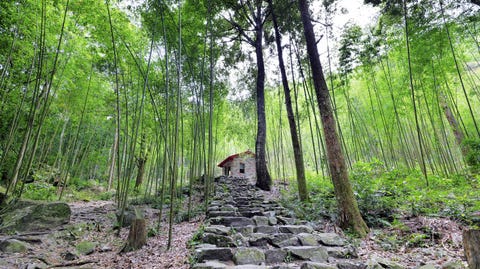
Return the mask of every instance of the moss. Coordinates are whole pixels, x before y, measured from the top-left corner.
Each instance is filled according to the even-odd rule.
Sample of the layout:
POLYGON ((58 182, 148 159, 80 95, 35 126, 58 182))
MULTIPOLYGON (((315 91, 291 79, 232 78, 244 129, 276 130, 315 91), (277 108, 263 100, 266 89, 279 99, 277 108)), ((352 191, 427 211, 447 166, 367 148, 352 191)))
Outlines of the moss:
POLYGON ((88 255, 94 252, 94 251, 96 247, 96 243, 88 241, 82 241, 78 243, 76 247, 77 252, 82 255, 88 255))
POLYGON ((7 240, 0 243, 0 250, 7 253, 23 253, 28 251, 27 245, 24 243, 20 241, 13 239, 9 240, 7 240))
POLYGON ((50 203, 41 203, 29 201, 20 201, 13 209, 5 213, 2 217, 3 222, 0 231, 4 232, 21 231, 36 231, 49 229, 60 225, 66 223, 70 220, 71 210, 69 206, 65 203, 60 202, 50 203))

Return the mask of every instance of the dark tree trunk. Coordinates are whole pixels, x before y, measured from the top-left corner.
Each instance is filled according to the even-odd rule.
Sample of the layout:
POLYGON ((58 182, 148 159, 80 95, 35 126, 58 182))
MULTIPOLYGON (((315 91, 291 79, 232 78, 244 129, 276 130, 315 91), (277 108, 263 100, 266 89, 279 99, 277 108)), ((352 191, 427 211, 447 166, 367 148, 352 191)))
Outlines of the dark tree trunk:
POLYGON ((464 230, 463 233, 463 242, 465 254, 470 269, 480 269, 480 230, 471 229, 469 230, 464 230))
POLYGON ((256 91, 257 103, 257 126, 256 149, 256 169, 257 179, 256 186, 263 190, 269 191, 272 183, 266 164, 266 153, 265 149, 266 141, 266 126, 265 103, 264 86, 265 88, 265 72, 263 52, 262 45, 263 25, 261 13, 261 5, 258 5, 255 20, 256 27, 255 28, 256 33, 255 46, 257 65, 256 91))
POLYGON ((307 1, 305 0, 299 0, 299 7, 302 19, 307 47, 312 73, 314 85, 325 137, 328 160, 339 210, 339 215, 340 227, 352 229, 360 236, 364 236, 368 233, 368 228, 361 216, 351 185, 348 178, 348 173, 340 142, 335 126, 335 120, 333 114, 330 98, 319 57, 313 26, 310 18, 307 1))
MULTIPOLYGON (((443 92, 440 92, 439 99, 440 97, 440 104, 444 112, 446 118, 454 134, 457 145, 462 146, 462 143, 464 139, 464 135, 452 111, 448 105, 444 94, 443 92)), ((464 156, 466 155, 466 151, 464 147, 462 147, 462 152, 464 156)))
POLYGON ((146 157, 141 157, 137 158, 136 162, 138 170, 135 185, 135 189, 139 189, 137 188, 142 184, 144 176, 145 170, 145 166, 147 159, 146 157))
POLYGON ((127 252, 139 249, 143 247, 146 243, 147 238, 146 221, 142 214, 139 210, 135 209, 135 218, 132 223, 127 240, 127 242, 123 248, 122 248, 121 252, 127 252))
POLYGON ((278 26, 275 13, 273 7, 272 0, 268 1, 270 7, 272 19, 274 27, 276 42, 278 56, 279 66, 281 73, 282 81, 284 92, 285 98, 285 102, 292 141, 296 170, 298 187, 299 197, 301 201, 308 201, 308 194, 305 176, 304 162, 303 157, 302 148, 300 144, 293 111, 290 93, 290 90, 286 73, 282 51, 281 36, 278 26))

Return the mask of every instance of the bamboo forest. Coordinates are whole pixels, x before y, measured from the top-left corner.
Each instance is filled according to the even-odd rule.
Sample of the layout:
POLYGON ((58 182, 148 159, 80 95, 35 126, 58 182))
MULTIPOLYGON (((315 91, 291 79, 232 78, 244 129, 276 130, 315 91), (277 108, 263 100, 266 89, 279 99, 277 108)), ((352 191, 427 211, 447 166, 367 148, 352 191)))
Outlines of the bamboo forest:
POLYGON ((0 268, 124 268, 373 269, 389 268, 448 269, 480 269, 480 0, 1 0, 0 5, 0 268))

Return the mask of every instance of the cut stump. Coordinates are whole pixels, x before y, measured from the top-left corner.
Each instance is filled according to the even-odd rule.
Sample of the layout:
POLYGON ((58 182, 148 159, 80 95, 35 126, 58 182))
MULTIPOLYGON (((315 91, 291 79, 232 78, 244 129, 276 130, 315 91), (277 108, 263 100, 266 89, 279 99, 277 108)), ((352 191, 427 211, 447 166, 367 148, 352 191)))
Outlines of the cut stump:
POLYGON ((121 252, 127 252, 137 250, 141 248, 146 244, 147 236, 146 221, 142 214, 139 210, 135 209, 135 219, 133 220, 125 246, 122 248, 121 252))
POLYGON ((476 229, 471 229, 469 230, 464 230, 463 233, 463 241, 465 254, 470 269, 480 269, 480 230, 476 229))

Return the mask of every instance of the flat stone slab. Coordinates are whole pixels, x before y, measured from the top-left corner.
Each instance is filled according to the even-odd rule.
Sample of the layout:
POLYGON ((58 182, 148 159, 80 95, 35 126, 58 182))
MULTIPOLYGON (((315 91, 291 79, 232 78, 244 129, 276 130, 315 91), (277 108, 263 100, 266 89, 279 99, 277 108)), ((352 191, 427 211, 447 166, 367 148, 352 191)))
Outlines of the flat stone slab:
POLYGON ((234 257, 233 255, 233 260, 236 265, 260 265, 265 262, 265 255, 263 251, 259 249, 255 248, 238 248, 235 252, 234 257))
POLYGON ((312 233, 313 231, 313 230, 310 226, 304 225, 282 225, 284 226, 279 226, 279 232, 284 233, 291 233, 295 234, 306 233, 312 233))
POLYGON ((241 227, 250 225, 254 225, 254 221, 252 219, 244 217, 218 217, 214 218, 209 219, 213 225, 223 225, 229 227, 234 227, 238 226, 241 227))
POLYGON ((334 233, 317 233, 319 234, 315 234, 315 235, 320 243, 327 246, 345 246, 346 244, 346 240, 339 236, 338 234, 334 233))
MULTIPOLYGON (((289 225, 294 225, 296 220, 297 219, 285 217, 279 216, 278 215, 277 219, 280 224, 289 225)), ((278 210, 282 210, 285 208, 275 208, 278 210)))
POLYGON ((198 263, 193 266, 192 269, 224 269, 228 268, 227 265, 224 264, 218 261, 214 261, 207 261, 203 263, 198 263))
POLYGON ((278 227, 274 226, 258 226, 254 228, 254 232, 259 233, 271 234, 275 234, 278 233, 278 227))
POLYGON ((308 233, 301 233, 297 235, 301 245, 304 246, 318 246, 319 244, 317 239, 315 236, 315 235, 308 233))
POLYGON ((220 235, 212 233, 204 233, 202 239, 204 243, 216 245, 218 247, 236 247, 237 245, 233 240, 233 239, 229 237, 224 235, 220 235))
POLYGON ((338 269, 366 269, 367 267, 368 266, 360 262, 350 261, 341 261, 337 263, 337 265, 338 269))
POLYGON ((250 226, 240 226, 232 227, 235 232, 240 233, 245 236, 247 236, 253 233, 254 231, 254 226, 252 225, 248 225, 250 226))
POLYGON ((254 233, 249 236, 248 241, 250 246, 262 247, 266 247, 270 241, 271 240, 271 236, 267 234, 259 233, 254 233))
POLYGON ((283 249, 269 249, 264 252, 265 254, 265 259, 267 264, 282 263, 283 261, 284 263, 287 256, 287 251, 283 249))
POLYGON ((233 256, 232 250, 229 248, 212 248, 208 247, 210 248, 200 248, 195 250, 197 257, 198 261, 203 262, 209 260, 228 261, 232 260, 233 256))
POLYGON ((337 267, 330 264, 322 263, 310 262, 306 262, 301 265, 300 269, 337 269, 337 267))
POLYGON ((238 215, 233 211, 212 211, 208 212, 208 217, 212 218, 215 217, 220 217, 227 216, 232 217, 238 215))
POLYGON ((279 248, 290 246, 298 246, 299 244, 299 242, 297 236, 293 234, 275 234, 271 240, 270 243, 271 245, 276 247, 279 248))
POLYGON ((228 235, 230 234, 232 229, 229 227, 228 227, 221 225, 212 225, 210 226, 206 226, 204 229, 205 232, 208 233, 212 233, 220 235, 228 235))
POLYGON ((269 224, 269 220, 268 217, 262 216, 253 216, 253 218, 252 219, 256 222, 254 223, 258 226, 267 226, 269 224))
POLYGON ((355 250, 351 246, 350 248, 342 247, 326 247, 327 252, 329 255, 331 257, 343 259, 353 258, 357 258, 359 256, 358 255, 355 250))
POLYGON ((321 262, 326 262, 329 256, 327 251, 325 247, 319 246, 299 246, 295 247, 285 247, 285 248, 292 256, 302 260, 308 261, 321 262))

